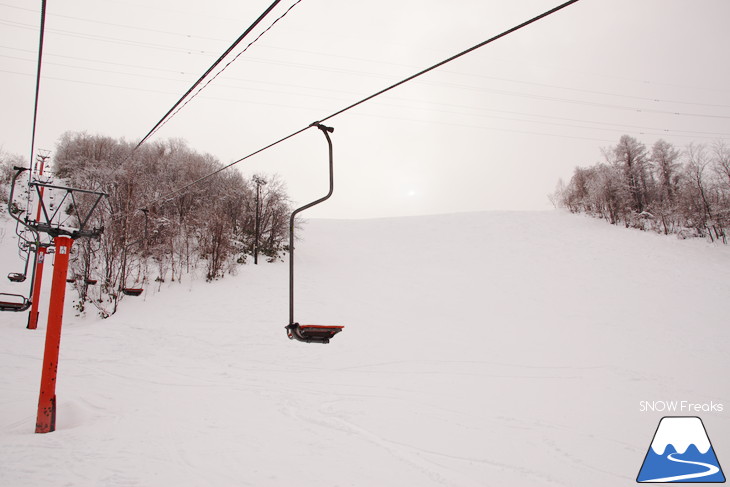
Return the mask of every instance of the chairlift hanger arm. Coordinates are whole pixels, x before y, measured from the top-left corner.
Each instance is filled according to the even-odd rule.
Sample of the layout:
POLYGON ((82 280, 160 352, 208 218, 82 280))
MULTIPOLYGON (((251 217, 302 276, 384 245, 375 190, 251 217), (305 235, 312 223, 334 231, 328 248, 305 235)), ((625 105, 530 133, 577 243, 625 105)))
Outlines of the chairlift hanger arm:
MULTIPOLYGON (((33 249, 31 245, 27 245, 25 251, 25 256, 20 255, 25 262, 23 272, 12 272, 7 275, 8 279, 12 282, 24 282, 27 276, 30 259, 30 254, 33 249)), ((23 249, 18 249, 22 252, 23 249)))
POLYGON ((334 180, 333 175, 333 151, 332 142, 329 134, 335 130, 331 127, 327 127, 317 121, 311 125, 320 129, 325 136, 328 144, 329 162, 329 192, 324 196, 293 211, 290 220, 290 244, 289 248, 290 270, 289 323, 286 327, 288 338, 308 343, 319 343, 326 344, 337 334, 343 330, 344 326, 308 325, 304 325, 294 322, 294 226, 295 218, 297 214, 328 199, 333 193, 334 180))
POLYGON ((333 148, 331 139, 329 133, 333 132, 335 128, 326 126, 317 122, 310 125, 319 128, 325 136, 328 144, 329 156, 329 191, 325 196, 294 210, 290 219, 290 225, 293 229, 293 223, 296 215, 301 212, 316 205, 325 201, 330 198, 333 193, 334 178, 333 177, 333 148))
POLYGON ((329 191, 325 196, 294 210, 291 215, 289 224, 290 236, 289 248, 290 268, 290 283, 289 321, 289 325, 294 325, 294 249, 294 235, 295 219, 297 214, 326 200, 333 194, 333 186, 334 182, 333 173, 333 148, 331 139, 329 135, 335 129, 325 126, 319 122, 315 122, 310 126, 314 126, 321 130, 327 140, 329 157, 329 191))
POLYGON ((20 239, 31 245, 38 245, 40 241, 39 232, 29 224, 27 216, 23 219, 16 215, 12 208, 17 178, 25 171, 29 169, 26 167, 13 166, 13 169, 17 172, 12 176, 10 192, 8 199, 8 214, 17 222, 16 229, 16 233, 20 239), (33 240, 29 240, 20 233, 19 229, 21 225, 33 234, 33 240))
POLYGON ((14 166, 13 168, 16 172, 13 176, 11 181, 11 185, 10 192, 8 199, 8 214, 15 220, 20 224, 26 227, 28 226, 18 217, 14 214, 12 206, 13 204, 16 182, 17 178, 25 171, 29 168, 25 167, 14 166))

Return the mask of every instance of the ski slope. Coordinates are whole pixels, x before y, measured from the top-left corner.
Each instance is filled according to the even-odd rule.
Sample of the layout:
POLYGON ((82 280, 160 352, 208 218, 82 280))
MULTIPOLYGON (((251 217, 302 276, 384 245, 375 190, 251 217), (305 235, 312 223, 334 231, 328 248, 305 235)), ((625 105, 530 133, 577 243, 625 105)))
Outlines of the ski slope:
MULTIPOLYGON (((34 435, 45 323, 45 304, 38 331, 25 330, 26 314, 0 314, 0 485, 7 486, 465 486, 632 486, 662 412, 639 412, 642 399, 724 403, 724 412, 690 413, 702 417, 721 463, 730 463, 729 315, 730 247, 624 229, 584 217, 554 211, 481 213, 353 221, 313 220, 304 225, 297 251, 296 318, 299 322, 344 325, 346 329, 325 346, 287 340, 287 263, 240 266, 238 274, 210 284, 199 280, 161 284, 138 298, 125 297, 119 312, 108 320, 75 317, 68 299, 59 362, 57 432, 34 435)), ((19 268, 8 228, 2 244, 3 274, 19 268)))

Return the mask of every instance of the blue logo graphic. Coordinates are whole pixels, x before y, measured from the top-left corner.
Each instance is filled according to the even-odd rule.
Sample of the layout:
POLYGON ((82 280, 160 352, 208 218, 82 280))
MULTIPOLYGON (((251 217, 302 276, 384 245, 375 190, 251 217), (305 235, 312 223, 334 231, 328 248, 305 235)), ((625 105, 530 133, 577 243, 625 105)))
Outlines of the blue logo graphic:
POLYGON ((687 482, 698 483, 722 483, 726 480, 701 419, 697 417, 664 417, 660 421, 637 478, 637 482, 642 483, 674 482, 681 483, 687 482))

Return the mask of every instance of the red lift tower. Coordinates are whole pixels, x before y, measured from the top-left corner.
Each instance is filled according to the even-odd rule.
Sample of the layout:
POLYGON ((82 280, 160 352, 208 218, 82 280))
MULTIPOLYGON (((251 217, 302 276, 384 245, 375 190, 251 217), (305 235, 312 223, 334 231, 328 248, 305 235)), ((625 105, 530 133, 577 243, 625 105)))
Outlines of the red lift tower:
MULTIPOLYGON (((88 228, 90 218, 105 193, 51 185, 32 181, 29 186, 37 191, 39 198, 40 211, 38 220, 31 220, 26 216, 23 221, 18 216, 13 216, 19 223, 38 233, 44 233, 53 238, 55 249, 55 256, 46 334, 36 426, 35 433, 46 433, 55 431, 56 409, 56 395, 55 391, 65 295, 68 263, 73 243, 77 238, 98 238, 104 228, 88 228), (46 189, 58 190, 64 195, 57 207, 50 212, 43 202, 42 193, 46 189), (71 210, 75 217, 75 227, 69 227, 56 222, 61 208, 71 210), (63 204, 68 201, 68 207, 63 204)), ((13 179, 8 205, 12 205, 16 178, 28 168, 16 167, 16 173, 13 179)))

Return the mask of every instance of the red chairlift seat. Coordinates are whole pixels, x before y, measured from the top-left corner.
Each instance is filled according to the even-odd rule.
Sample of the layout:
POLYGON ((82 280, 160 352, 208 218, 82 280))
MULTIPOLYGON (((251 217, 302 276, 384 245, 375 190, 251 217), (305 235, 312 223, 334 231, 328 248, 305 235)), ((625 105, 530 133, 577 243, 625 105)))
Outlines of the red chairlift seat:
POLYGON ((298 323, 293 323, 285 327, 287 330, 287 334, 290 339, 294 339, 308 343, 321 343, 325 344, 338 333, 342 331, 345 326, 325 325, 314 325, 310 324, 306 325, 301 325, 298 323))
POLYGON ((123 294, 131 296, 140 296, 143 292, 143 288, 123 288, 122 291, 123 294))
POLYGON ((98 281, 95 279, 91 279, 88 278, 84 280, 87 285, 96 285, 98 281))
POLYGON ((32 304, 30 300, 21 295, 5 293, 0 293, 0 311, 9 311, 20 312, 25 311, 30 308, 31 304, 32 304))
POLYGON ((24 282, 26 279, 26 275, 23 273, 9 273, 7 277, 12 282, 24 282))

